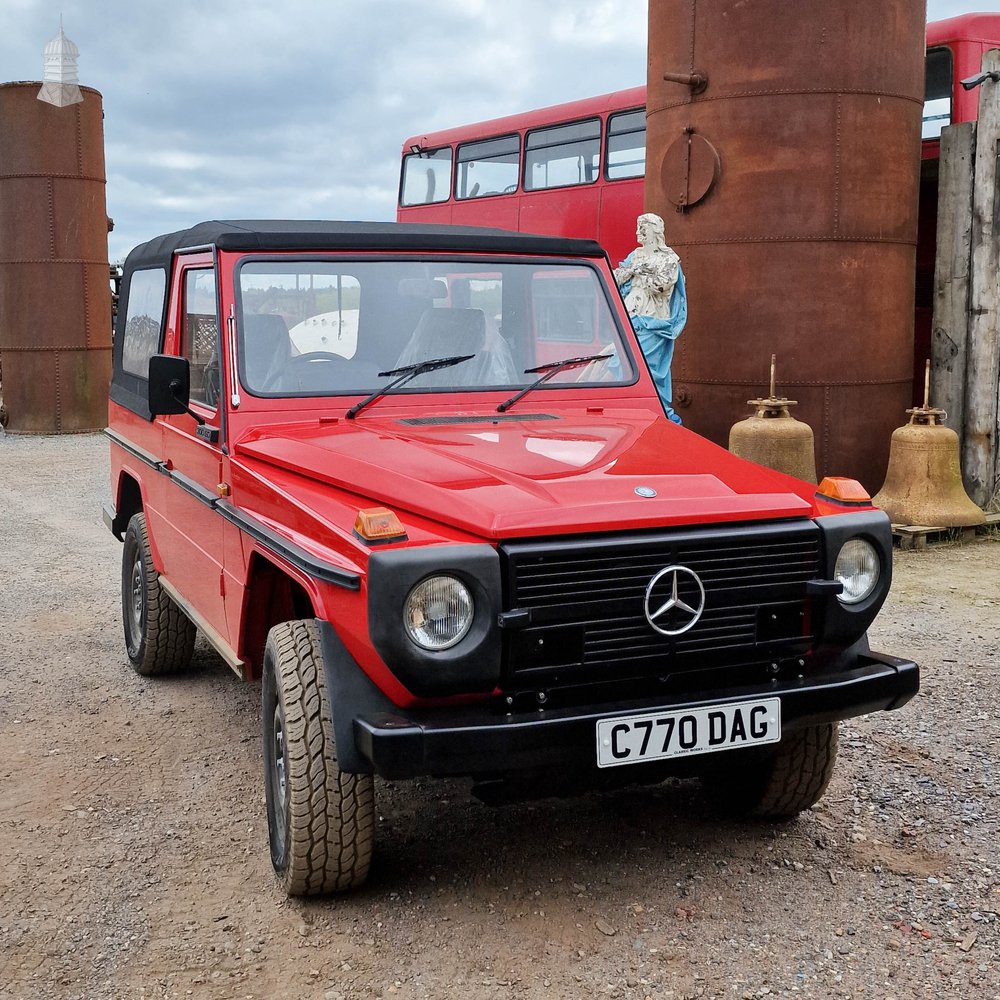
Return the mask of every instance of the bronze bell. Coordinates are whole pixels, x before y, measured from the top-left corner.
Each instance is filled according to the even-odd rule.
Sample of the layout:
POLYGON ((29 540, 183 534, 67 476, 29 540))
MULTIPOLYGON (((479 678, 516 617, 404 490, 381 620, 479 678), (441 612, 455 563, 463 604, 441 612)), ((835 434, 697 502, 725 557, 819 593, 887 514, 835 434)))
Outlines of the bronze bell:
POLYGON ((885 483, 871 502, 885 511, 893 524, 933 527, 967 527, 985 523, 985 514, 966 494, 961 475, 958 434, 943 425, 947 412, 929 406, 929 380, 930 364, 926 365, 924 406, 905 410, 910 416, 909 423, 896 429, 891 436, 889 463, 885 483))
POLYGON ((817 482, 813 431, 809 426, 791 416, 789 409, 797 401, 775 396, 775 355, 771 356, 770 396, 765 399, 748 400, 748 404, 755 408, 755 413, 732 426, 729 437, 729 451, 733 454, 813 484, 817 482))

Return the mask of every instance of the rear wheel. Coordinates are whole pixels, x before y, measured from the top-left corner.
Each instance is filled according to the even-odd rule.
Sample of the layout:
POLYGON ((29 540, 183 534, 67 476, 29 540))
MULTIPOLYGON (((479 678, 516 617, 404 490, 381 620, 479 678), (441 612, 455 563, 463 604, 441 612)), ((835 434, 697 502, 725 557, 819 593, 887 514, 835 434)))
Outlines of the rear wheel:
POLYGON ((707 789, 720 806, 728 811, 770 819, 789 819, 818 802, 824 793, 833 773, 836 760, 839 731, 837 723, 829 723, 788 732, 774 748, 728 767, 720 760, 720 769, 704 778, 707 789))
POLYGON ((318 630, 315 621, 291 621, 272 627, 267 640, 264 659, 262 720, 265 781, 270 850, 273 867, 289 896, 302 896, 349 890, 361 885, 368 876, 374 840, 374 797, 372 776, 340 772, 333 732, 331 704, 321 657, 318 630))
POLYGON ((122 606, 125 642, 130 663, 137 673, 144 676, 168 674, 182 669, 188 665, 192 657, 197 629, 162 588, 151 555, 144 514, 138 513, 131 518, 124 538, 122 572, 122 606))

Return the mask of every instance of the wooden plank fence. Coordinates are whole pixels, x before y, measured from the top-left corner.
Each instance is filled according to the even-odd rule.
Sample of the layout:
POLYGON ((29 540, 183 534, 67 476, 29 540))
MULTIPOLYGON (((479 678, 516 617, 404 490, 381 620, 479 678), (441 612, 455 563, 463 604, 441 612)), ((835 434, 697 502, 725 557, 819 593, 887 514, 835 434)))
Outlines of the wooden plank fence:
MULTIPOLYGON (((1000 401, 1000 83, 987 79, 980 87, 978 122, 949 126, 942 131, 939 167, 938 218, 932 344, 932 403, 949 411, 948 423, 960 436, 963 477, 968 494, 980 507, 997 501, 1000 401)), ((1000 71, 1000 50, 992 50, 983 57, 983 72, 1000 71)))

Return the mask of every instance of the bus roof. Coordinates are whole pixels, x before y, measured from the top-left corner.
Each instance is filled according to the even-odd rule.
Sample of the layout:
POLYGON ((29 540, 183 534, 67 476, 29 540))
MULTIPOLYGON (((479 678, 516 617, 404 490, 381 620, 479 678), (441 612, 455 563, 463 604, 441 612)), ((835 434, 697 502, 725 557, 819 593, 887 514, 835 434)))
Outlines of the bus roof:
POLYGON ((935 46, 958 40, 968 40, 992 42, 1000 42, 1000 12, 971 12, 943 20, 927 23, 927 46, 935 46))
POLYGON ((582 119, 613 111, 644 108, 646 99, 646 86, 640 86, 615 92, 484 121, 409 137, 403 142, 403 153, 413 151, 411 147, 416 146, 421 150, 427 150, 453 143, 516 132, 520 130, 582 119))

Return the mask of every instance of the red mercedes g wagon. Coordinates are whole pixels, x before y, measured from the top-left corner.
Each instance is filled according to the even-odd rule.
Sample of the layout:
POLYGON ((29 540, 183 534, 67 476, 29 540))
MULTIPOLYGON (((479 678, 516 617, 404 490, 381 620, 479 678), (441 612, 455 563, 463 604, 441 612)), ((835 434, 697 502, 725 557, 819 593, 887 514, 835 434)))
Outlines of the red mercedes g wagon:
POLYGON ((263 768, 272 863, 287 892, 298 895, 349 889, 364 882, 373 852, 374 777, 469 776, 483 798, 541 794, 695 773, 727 806, 766 817, 792 816, 820 799, 835 763, 839 719, 902 706, 919 688, 915 663, 870 651, 865 633, 885 599, 892 572, 889 520, 848 480, 827 480, 818 488, 746 462, 665 418, 602 249, 594 242, 470 228, 386 224, 209 221, 136 247, 126 260, 118 314, 109 409, 112 498, 104 517, 123 545, 122 600, 127 658, 143 676, 184 669, 198 629, 241 678, 262 681, 263 768))

